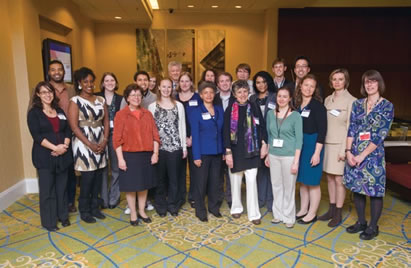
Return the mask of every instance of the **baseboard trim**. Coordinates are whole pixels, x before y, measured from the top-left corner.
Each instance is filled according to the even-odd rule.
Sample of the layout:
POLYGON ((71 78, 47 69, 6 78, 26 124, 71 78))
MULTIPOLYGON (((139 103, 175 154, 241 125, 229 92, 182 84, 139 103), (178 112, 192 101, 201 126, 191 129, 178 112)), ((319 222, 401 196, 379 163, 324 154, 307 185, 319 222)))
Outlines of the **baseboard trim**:
POLYGON ((26 194, 31 193, 37 193, 39 192, 38 183, 38 179, 36 178, 25 178, 9 188, 4 191, 0 193, 0 211, 2 211, 18 200, 23 196, 26 194))

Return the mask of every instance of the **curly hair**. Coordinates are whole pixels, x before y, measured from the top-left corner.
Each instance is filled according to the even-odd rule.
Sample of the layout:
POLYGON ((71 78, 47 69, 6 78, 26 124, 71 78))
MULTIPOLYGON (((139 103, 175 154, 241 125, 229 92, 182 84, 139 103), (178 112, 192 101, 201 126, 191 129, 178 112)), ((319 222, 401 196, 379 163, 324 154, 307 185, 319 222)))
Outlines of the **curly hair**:
POLYGON ((79 87, 80 81, 84 80, 88 75, 91 75, 94 81, 96 77, 92 70, 86 67, 81 67, 81 68, 75 71, 74 74, 74 87, 78 95, 81 91, 81 90, 79 87))
POLYGON ((310 79, 315 81, 316 82, 316 86, 312 97, 313 98, 321 102, 322 102, 322 98, 320 94, 319 86, 317 78, 312 74, 307 74, 307 75, 303 77, 299 83, 297 84, 296 89, 294 95, 295 103, 295 107, 300 107, 302 103, 302 98, 301 87, 303 83, 306 79, 310 79))
POLYGON ((29 109, 35 107, 43 109, 43 105, 41 99, 38 95, 40 93, 40 89, 43 87, 47 89, 48 91, 53 93, 53 99, 51 103, 51 107, 56 110, 59 106, 58 107, 59 100, 56 94, 55 88, 49 82, 45 81, 42 81, 37 84, 32 93, 31 100, 30 99, 29 109))
POLYGON ((267 91, 270 92, 275 92, 275 87, 272 76, 267 72, 265 71, 260 71, 256 73, 253 78, 253 84, 256 90, 256 93, 259 93, 257 88, 256 85, 256 79, 259 77, 263 78, 264 80, 267 84, 267 91))

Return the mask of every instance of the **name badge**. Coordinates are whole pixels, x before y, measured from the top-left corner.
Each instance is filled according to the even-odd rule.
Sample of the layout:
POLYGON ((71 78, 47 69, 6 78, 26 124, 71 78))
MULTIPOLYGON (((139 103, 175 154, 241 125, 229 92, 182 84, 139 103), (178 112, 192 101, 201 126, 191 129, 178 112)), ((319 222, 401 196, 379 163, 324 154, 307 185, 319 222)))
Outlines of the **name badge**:
POLYGON ((196 100, 190 100, 189 102, 189 106, 198 106, 198 101, 196 100))
POLYGON ((112 120, 110 120, 110 128, 114 128, 114 121, 112 120))
POLYGON ((282 148, 283 146, 283 144, 284 140, 280 139, 273 139, 273 147, 282 148))
POLYGON ((57 114, 58 118, 61 120, 67 120, 64 114, 57 114))
POLYGON ((336 117, 338 117, 340 114, 340 110, 334 109, 330 111, 330 114, 336 117))
POLYGON ((207 120, 211 119, 211 117, 210 113, 202 113, 202 116, 203 120, 207 120))
POLYGON ((259 118, 254 117, 254 121, 256 125, 259 125, 260 124, 259 119, 259 118))
POLYGON ((276 108, 276 107, 275 103, 271 102, 269 102, 268 105, 268 109, 271 109, 272 110, 276 108))
POLYGON ((304 117, 308 118, 310 114, 310 110, 303 110, 301 114, 302 117, 304 117))
POLYGON ((360 132, 359 139, 360 137, 360 141, 369 141, 370 139, 370 132, 360 132))

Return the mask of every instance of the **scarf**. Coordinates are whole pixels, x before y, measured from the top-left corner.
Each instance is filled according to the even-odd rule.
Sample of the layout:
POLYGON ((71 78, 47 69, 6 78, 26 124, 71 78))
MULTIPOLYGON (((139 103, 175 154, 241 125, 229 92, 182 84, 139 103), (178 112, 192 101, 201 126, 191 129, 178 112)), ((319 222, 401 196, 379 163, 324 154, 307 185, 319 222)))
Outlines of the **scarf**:
MULTIPOLYGON (((244 143, 246 148, 247 156, 251 157, 259 154, 259 149, 256 124, 253 116, 252 115, 251 107, 250 103, 247 103, 246 119, 244 123, 245 130, 244 137, 245 141, 244 143)), ((238 140, 237 134, 238 130, 239 110, 239 105, 237 101, 235 101, 232 106, 230 121, 230 140, 233 144, 237 144, 238 140)))

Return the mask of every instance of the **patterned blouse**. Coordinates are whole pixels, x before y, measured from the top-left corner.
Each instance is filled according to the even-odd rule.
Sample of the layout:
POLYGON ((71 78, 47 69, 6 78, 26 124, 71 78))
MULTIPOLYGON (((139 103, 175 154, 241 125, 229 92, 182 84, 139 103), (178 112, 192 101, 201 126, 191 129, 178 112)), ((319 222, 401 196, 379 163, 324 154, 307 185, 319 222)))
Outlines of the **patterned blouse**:
POLYGON ((377 147, 373 152, 369 154, 359 166, 352 167, 346 163, 343 182, 348 189, 354 192, 374 197, 381 197, 385 195, 385 186, 386 180, 385 161, 384 140, 389 132, 394 115, 394 107, 392 103, 384 99, 375 106, 367 116, 366 98, 355 101, 353 104, 348 132, 348 137, 352 137, 353 141, 351 149, 352 154, 356 156, 366 149, 370 143, 374 143, 377 147), (369 134, 369 138, 363 138, 369 134), (359 138, 362 133, 362 139, 359 138))
POLYGON ((176 106, 171 109, 166 109, 162 108, 159 104, 156 104, 156 109, 154 114, 154 118, 157 126, 161 141, 160 150, 163 150, 169 152, 177 151, 182 149, 179 133, 178 126, 178 122, 179 120, 177 106, 176 106))

